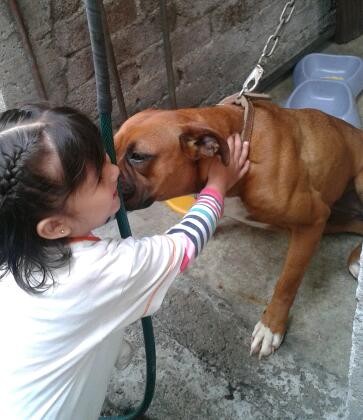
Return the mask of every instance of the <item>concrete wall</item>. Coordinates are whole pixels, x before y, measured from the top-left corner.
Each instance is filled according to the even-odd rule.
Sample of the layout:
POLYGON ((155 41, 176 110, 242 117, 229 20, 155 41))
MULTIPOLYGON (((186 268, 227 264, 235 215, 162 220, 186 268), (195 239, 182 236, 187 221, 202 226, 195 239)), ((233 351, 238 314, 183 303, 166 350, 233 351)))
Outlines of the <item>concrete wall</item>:
MULTIPOLYGON (((245 78, 254 66, 268 37, 276 28, 285 0, 171 0, 167 2, 177 90, 178 106, 187 106, 214 103, 225 96, 239 90, 245 78)), ((95 87, 84 7, 82 0, 18 0, 30 37, 47 93, 53 102, 78 107, 92 117, 96 117, 95 102, 95 87)), ((104 0, 127 107, 130 113, 154 105, 168 107, 167 89, 158 0, 104 0)), ((277 50, 266 65, 266 75, 270 74, 297 53, 322 36, 329 36, 334 32, 335 18, 335 0, 307 0, 297 1, 294 14, 284 33, 277 50)), ((7 108, 21 101, 38 100, 29 65, 12 17, 6 2, 2 2, 0 13, 0 86, 7 108)), ((119 117, 116 108, 115 119, 119 117)))

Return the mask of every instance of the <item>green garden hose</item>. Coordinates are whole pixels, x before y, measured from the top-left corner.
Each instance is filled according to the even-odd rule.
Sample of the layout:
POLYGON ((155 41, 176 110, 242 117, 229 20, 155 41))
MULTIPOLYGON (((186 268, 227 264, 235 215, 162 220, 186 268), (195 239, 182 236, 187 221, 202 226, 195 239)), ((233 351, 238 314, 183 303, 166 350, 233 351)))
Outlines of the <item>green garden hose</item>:
MULTIPOLYGON (((100 129, 105 148, 112 162, 116 164, 116 159, 113 141, 112 124, 111 116, 112 110, 112 100, 110 90, 110 85, 103 26, 102 22, 101 7, 100 0, 85 0, 85 4, 92 50, 97 92, 97 106, 99 114, 100 124, 100 129)), ((144 336, 146 359, 146 382, 144 398, 140 406, 130 413, 123 416, 102 417, 102 419, 118 419, 127 420, 135 419, 145 413, 151 402, 155 391, 156 369, 156 361, 155 342, 151 317, 146 317, 141 320, 144 336)), ((116 213, 116 218, 122 239, 130 236, 131 232, 121 193, 122 187, 119 181, 118 188, 121 204, 120 210, 116 213)))

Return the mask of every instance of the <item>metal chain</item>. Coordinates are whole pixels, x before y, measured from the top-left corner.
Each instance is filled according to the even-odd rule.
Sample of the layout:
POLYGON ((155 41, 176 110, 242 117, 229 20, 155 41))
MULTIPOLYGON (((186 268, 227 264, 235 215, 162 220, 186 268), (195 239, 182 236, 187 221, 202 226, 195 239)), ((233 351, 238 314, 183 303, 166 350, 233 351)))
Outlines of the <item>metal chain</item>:
POLYGON ((257 86, 264 73, 264 70, 261 63, 271 56, 274 52, 279 42, 284 25, 288 23, 290 20, 295 7, 295 0, 289 0, 285 5, 282 12, 280 16, 279 23, 274 33, 270 35, 264 47, 261 55, 258 60, 257 64, 245 81, 241 90, 238 97, 240 98, 244 93, 251 92, 256 89, 257 86))

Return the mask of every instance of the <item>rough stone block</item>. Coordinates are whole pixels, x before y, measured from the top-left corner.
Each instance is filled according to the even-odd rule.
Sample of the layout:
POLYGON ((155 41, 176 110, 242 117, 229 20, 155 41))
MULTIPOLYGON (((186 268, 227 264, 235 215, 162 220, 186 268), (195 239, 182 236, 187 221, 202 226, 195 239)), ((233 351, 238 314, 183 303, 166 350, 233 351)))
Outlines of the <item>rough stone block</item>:
POLYGON ((64 0, 60 2, 59 0, 51 0, 52 16, 53 20, 56 21, 64 19, 69 17, 73 14, 78 11, 78 10, 82 4, 82 0, 64 0))
POLYGON ((9 60, 13 60, 14 57, 18 56, 24 59, 25 55, 22 49, 22 45, 21 44, 17 33, 13 32, 8 36, 6 40, 0 39, 0 61, 1 65, 0 70, 1 75, 1 69, 4 64, 9 60))
MULTIPOLYGON (((66 97, 67 87, 65 71, 67 64, 66 58, 58 55, 56 49, 54 49, 54 43, 50 32, 48 33, 38 42, 34 44, 33 50, 36 58, 40 74, 47 96, 51 101, 59 104, 63 104, 66 97)), ((32 72, 29 77, 33 77, 32 72)))
POLYGON ((185 16, 192 20, 199 18, 210 12, 215 8, 221 3, 219 0, 206 0, 202 1, 184 0, 175 0, 175 4, 176 6, 178 15, 185 16))
POLYGON ((44 0, 32 1, 22 0, 17 2, 21 13, 23 17, 24 23, 30 39, 34 41, 41 40, 44 35, 52 30, 51 8, 49 0, 44 0))
POLYGON ((175 30, 171 35, 170 39, 172 51, 173 60, 176 62, 184 56, 190 53, 196 49, 200 48, 211 40, 211 30, 209 22, 209 16, 204 16, 199 20, 192 23, 186 26, 178 26, 175 30))
POLYGON ((66 99, 66 103, 70 106, 75 108, 81 111, 89 117, 94 121, 97 119, 98 111, 97 113, 96 94, 96 90, 95 81, 96 80, 92 79, 77 88, 75 88, 68 93, 68 97, 66 99))
POLYGON ((251 12, 246 6, 244 1, 236 0, 232 2, 224 2, 210 14, 210 18, 211 30, 215 33, 223 33, 228 31, 232 28, 237 27, 243 22, 250 17, 251 12))
POLYGON ((137 16, 137 11, 136 6, 134 0, 112 0, 104 3, 105 10, 108 24, 109 32, 113 33, 130 25, 136 20, 137 16))
POLYGON ((0 40, 7 40, 10 35, 15 31, 15 25, 11 16, 10 11, 7 5, 6 4, 1 7, 0 16, 0 40))
POLYGON ((167 88, 166 75, 164 70, 162 70, 152 78, 147 80, 140 80, 140 82, 135 85, 133 89, 125 92, 125 100, 127 108, 129 113, 132 114, 143 109, 159 105, 167 94, 167 88))
POLYGON ((77 51, 89 45, 90 41, 86 17, 84 10, 73 15, 69 18, 56 22, 54 26, 54 33, 56 41, 55 47, 60 49, 61 55, 68 56, 77 51))
POLYGON ((165 59, 164 50, 161 40, 159 42, 151 46, 145 50, 137 56, 136 61, 139 77, 141 79, 148 79, 154 76, 154 73, 158 73, 161 71, 165 70, 165 59), (150 69, 154 69, 151 73, 150 69))
MULTIPOLYGON (((146 18, 152 14, 159 13, 159 0, 150 0, 146 1, 142 0, 135 0, 138 12, 138 15, 142 17, 143 19, 146 18)), ((170 5, 170 2, 168 0, 167 5, 170 5)))
POLYGON ((133 62, 118 66, 118 70, 121 86, 122 84, 122 89, 125 91, 132 89, 132 88, 135 84, 139 82, 140 78, 139 71, 139 67, 134 60, 133 62))
POLYGON ((27 62, 22 57, 14 56, 14 58, 9 58, 9 60, 1 65, 0 72, 1 75, 0 80, 0 85, 6 105, 10 108, 24 102, 33 102, 38 100, 35 90, 35 86, 31 77, 29 66, 27 62))
POLYGON ((87 46, 73 55, 68 59, 66 72, 66 76, 69 90, 72 90, 80 86, 86 82, 91 78, 94 73, 93 63, 92 59, 91 50, 90 46, 87 46))
POLYGON ((146 21, 141 25, 133 25, 126 30, 121 30, 113 34, 112 38, 116 59, 118 63, 132 59, 151 45, 161 40, 162 36, 160 22, 159 18, 153 15, 150 20, 146 21))

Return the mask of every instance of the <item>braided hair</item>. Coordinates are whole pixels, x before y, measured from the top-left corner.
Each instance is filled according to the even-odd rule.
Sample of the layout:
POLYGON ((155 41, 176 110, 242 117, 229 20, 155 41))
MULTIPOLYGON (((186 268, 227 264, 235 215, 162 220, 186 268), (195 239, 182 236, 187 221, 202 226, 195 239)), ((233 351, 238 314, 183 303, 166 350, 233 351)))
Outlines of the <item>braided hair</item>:
POLYGON ((66 264, 71 254, 64 238, 50 240, 39 236, 36 229, 38 222, 44 218, 60 212, 64 207, 66 199, 82 184, 86 176, 86 167, 92 165, 100 176, 104 160, 104 152, 99 132, 96 126, 85 116, 71 108, 40 105, 28 105, 21 108, 8 110, 0 114, 0 280, 10 272, 18 285, 28 293, 40 293, 48 289, 54 282, 52 271, 66 264))

